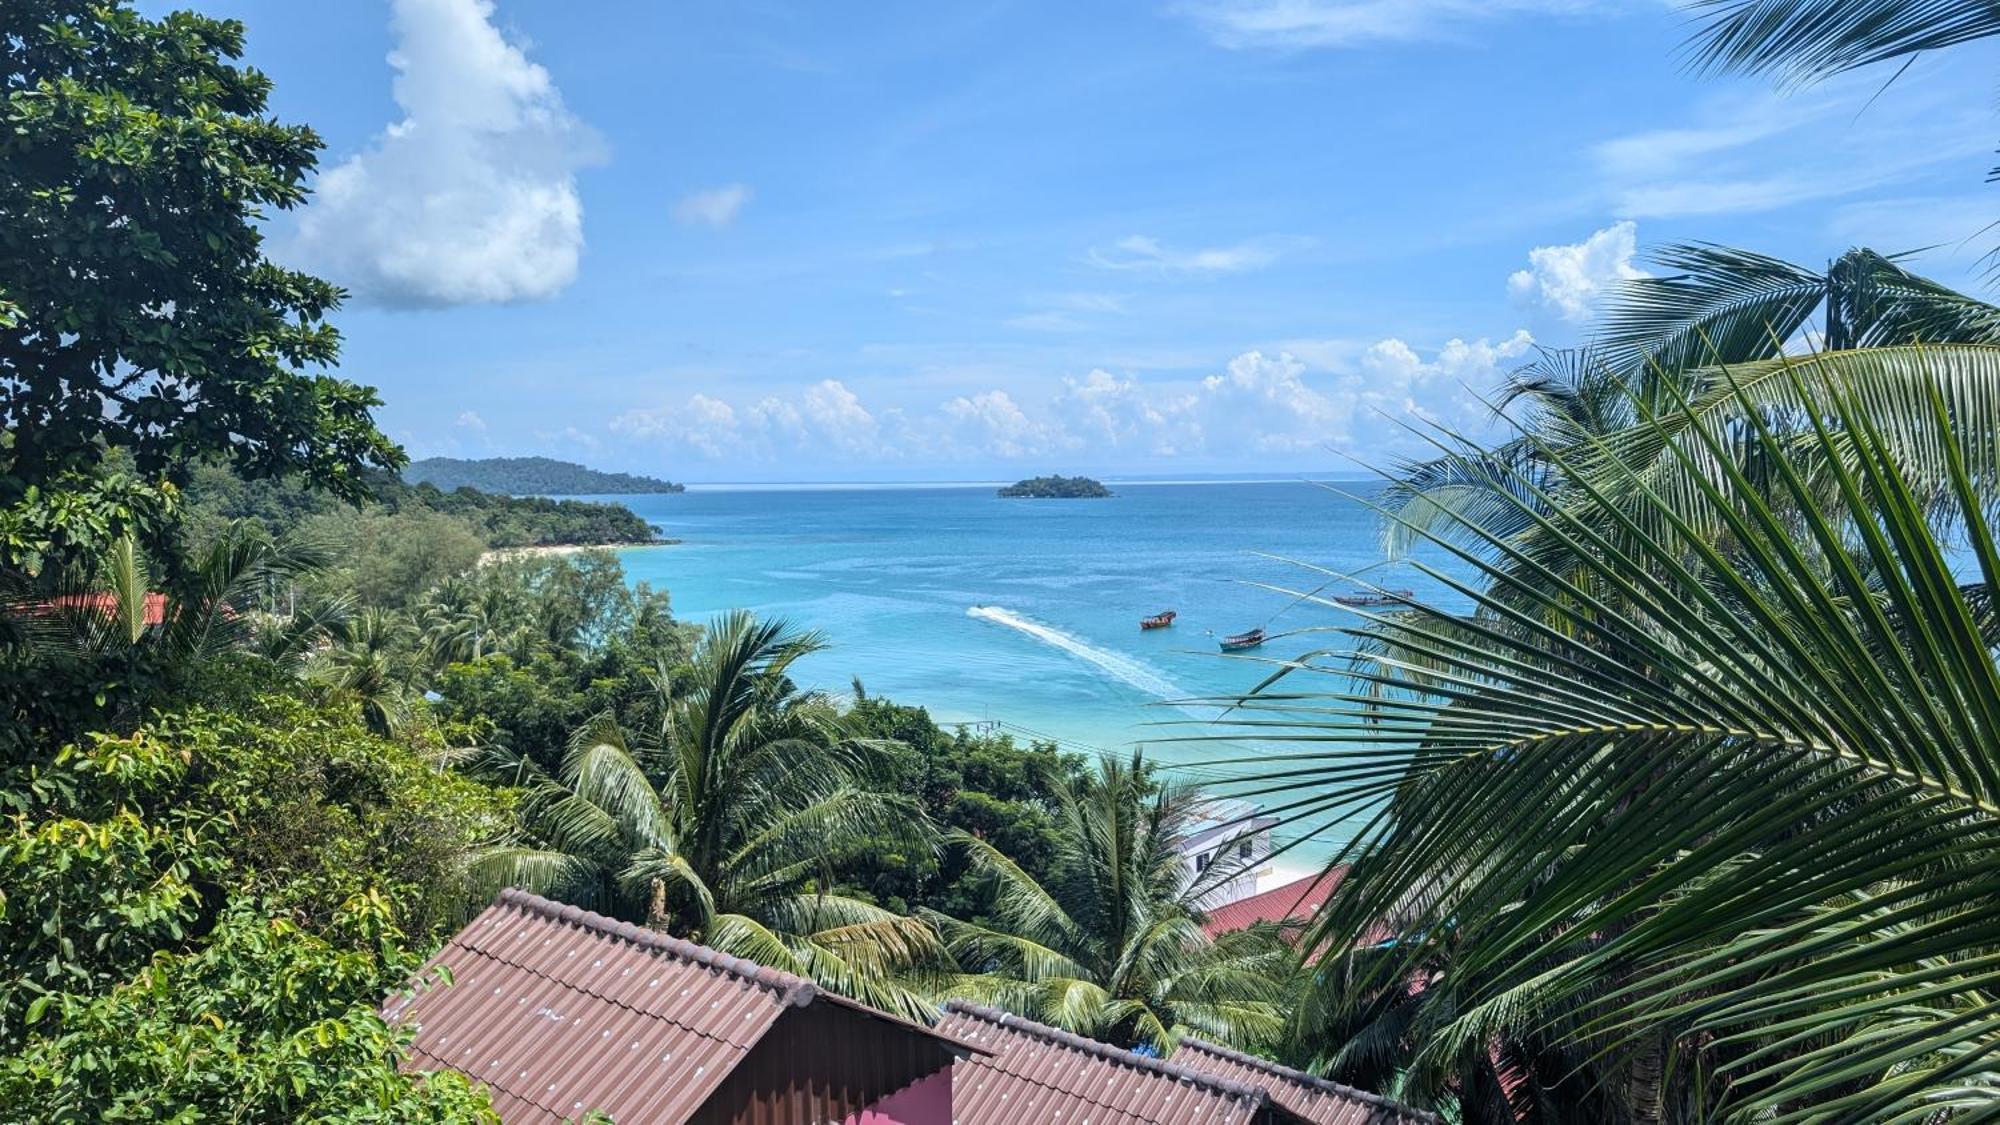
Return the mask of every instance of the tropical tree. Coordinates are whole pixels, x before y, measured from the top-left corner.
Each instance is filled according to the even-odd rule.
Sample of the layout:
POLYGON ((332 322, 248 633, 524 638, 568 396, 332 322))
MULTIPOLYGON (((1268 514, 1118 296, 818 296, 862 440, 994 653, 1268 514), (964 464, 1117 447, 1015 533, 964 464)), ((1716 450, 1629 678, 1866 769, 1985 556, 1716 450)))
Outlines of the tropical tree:
MULTIPOLYGON (((1990 597, 2000 560, 1987 517, 1995 494, 1963 452, 1996 432, 1991 416, 1958 414, 1959 394, 1987 393, 1995 348, 1913 349, 1902 361, 1928 377, 1921 433, 1943 436, 1925 454, 1943 489, 1930 497, 1908 459, 1921 443, 1879 421, 1888 376, 1862 351, 1769 361, 1801 407, 1787 430, 1769 424, 1731 368, 1716 377, 1737 390, 1741 432, 1732 451, 1685 398, 1654 414, 1634 404, 1635 425, 1691 482, 1686 497, 1662 496, 1629 459, 1523 439, 1570 487, 1552 496, 1525 472, 1509 476, 1514 515, 1569 561, 1552 572, 1527 548, 1472 521, 1422 536, 1478 575, 1469 583, 1419 563, 1474 604, 1472 615, 1420 604, 1346 628, 1358 680, 1300 686, 1325 663, 1296 661, 1286 690, 1243 698, 1224 721, 1233 736, 1294 741, 1296 753, 1258 757, 1273 788, 1320 787, 1298 816, 1366 815, 1345 855, 1355 866, 1307 939, 1324 957, 1314 981, 1322 1032, 1351 1026, 1359 1004, 1422 981, 1400 1058, 1410 1097, 1442 1099, 1463 1088, 1463 1060, 1513 1044, 1551 1043, 1591 1063, 1574 1071, 1636 1121, 1932 1120, 2000 1114, 2000 944, 2000 678, 1990 597), (1939 525, 1963 530, 1962 548, 1940 538, 1939 525)), ((1327 1058, 1347 1045, 1323 1038, 1327 1058)))
POLYGON ((360 705, 365 722, 372 732, 387 737, 400 730, 409 714, 411 683, 408 655, 412 631, 407 621, 390 611, 369 606, 338 622, 335 643, 316 655, 305 668, 308 676, 354 698, 360 705))
POLYGON ((1055 779, 1053 795, 1060 835, 1058 867, 1064 874, 1043 884, 990 843, 962 832, 951 839, 992 886, 988 916, 980 920, 934 917, 963 973, 944 982, 951 995, 981 1000, 1083 1035, 1168 1052, 1186 1033, 1251 1048, 1273 1043, 1283 1027, 1283 1003, 1292 975, 1292 952, 1274 930, 1259 928, 1210 938, 1203 932, 1203 900, 1243 872, 1231 849, 1197 876, 1175 845, 1191 831, 1207 799, 1191 788, 1157 781, 1139 754, 1128 762, 1106 757, 1094 773, 1055 779))
POLYGON ((0 567, 32 573, 46 557, 97 551, 129 533, 156 547, 167 541, 176 491, 195 461, 214 455, 255 477, 297 470, 317 486, 349 499, 365 495, 369 470, 396 468, 404 456, 373 424, 374 391, 322 373, 338 358, 339 336, 325 319, 343 293, 325 281, 278 266, 262 253, 267 214, 303 203, 321 141, 309 128, 278 122, 268 111, 271 79, 241 64, 244 25, 183 11, 148 19, 126 4, 76 0, 12 0, 0 9, 0 215, 0 457, 0 567), (114 453, 131 459, 129 470, 108 464, 114 453))
MULTIPOLYGON (((1508 411, 1525 434, 1487 449, 1443 441, 1437 456, 1400 467, 1384 502, 1400 518, 1384 522, 1385 547, 1392 557, 1403 555, 1427 530, 1451 533, 1465 519, 1508 538, 1534 531, 1520 504, 1536 492, 1559 495, 1567 483, 1541 448, 1562 448, 1574 465, 1595 471, 1607 456, 1641 470, 1641 481, 1669 496, 1684 498, 1693 485, 1639 424, 1643 414, 1705 427, 1722 439, 1721 450, 1754 471, 1736 439, 1745 433, 1744 412, 1755 411, 1766 424, 1788 431, 1803 426, 1802 402, 1781 358, 1803 346, 1834 352, 1866 349, 1876 396, 1865 401, 1874 421, 1899 439, 1891 448, 1916 473, 1911 482, 1929 497, 1945 487, 1934 452, 1944 436, 1927 428, 1929 396, 1935 386, 1950 396, 1954 415, 1995 415, 1983 356, 1940 367, 1916 345, 2000 342, 2000 309, 1910 272, 1896 259, 1865 249, 1851 249, 1821 271, 1741 249, 1679 244, 1656 255, 1665 273, 1624 283, 1605 309, 1593 341, 1582 348, 1545 350, 1503 382, 1494 407, 1508 411)), ((2000 479, 2000 460, 1973 426, 1963 452, 1976 476, 2000 479)), ((1682 515, 1698 516, 1700 504, 1683 504, 1682 515)), ((1698 458, 1690 467, 1714 473, 1698 458)))
POLYGON ((942 956, 932 927, 841 892, 828 860, 868 838, 894 839, 908 846, 935 846, 933 834, 913 801, 869 788, 876 747, 847 736, 835 707, 823 696, 798 691, 788 676, 796 661, 825 647, 818 634, 794 632, 785 622, 734 612, 716 621, 698 645, 683 689, 676 693, 663 676, 660 729, 633 737, 606 718, 578 730, 553 777, 517 755, 500 755, 491 767, 524 787, 521 808, 522 842, 488 850, 473 864, 476 883, 487 891, 515 885, 660 928, 770 967, 797 973, 875 1005, 916 1016, 932 1010, 898 978, 942 956))
POLYGON ((267 590, 320 569, 324 556, 294 540, 276 540, 248 521, 234 521, 218 527, 211 540, 182 558, 171 581, 161 581, 154 564, 133 536, 122 536, 97 553, 75 557, 62 571, 31 580, 0 570, 0 702, 16 721, 0 726, 0 741, 68 740, 90 724, 120 726, 144 709, 154 689, 168 687, 223 652, 246 644, 283 650, 305 645, 318 624, 310 618, 255 611, 267 590))

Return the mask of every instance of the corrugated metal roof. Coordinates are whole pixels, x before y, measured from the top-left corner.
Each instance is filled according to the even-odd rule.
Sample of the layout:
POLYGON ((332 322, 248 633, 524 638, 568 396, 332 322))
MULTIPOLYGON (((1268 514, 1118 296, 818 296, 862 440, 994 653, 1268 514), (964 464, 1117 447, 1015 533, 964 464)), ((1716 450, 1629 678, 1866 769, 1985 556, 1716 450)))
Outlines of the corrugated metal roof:
POLYGON ((961 1059, 953 1070, 954 1125, 1253 1125, 1269 1120, 1270 1097, 1263 1089, 1139 1055, 1018 1017, 959 1001, 951 1001, 938 1028, 943 1033, 993 1052, 990 1056, 961 1059))
POLYGON ((565 1121, 597 1109, 622 1122, 682 1122, 696 1113, 786 1012, 817 1001, 937 1042, 937 1070, 964 1048, 925 1028, 819 990, 813 983, 670 936, 511 889, 450 940, 424 967, 447 966, 453 983, 394 998, 383 1007, 386 1019, 416 1027, 410 1060, 417 1069, 454 1069, 492 1088, 494 1106, 507 1123, 565 1121))
POLYGON ((1270 890, 1229 903, 1207 912, 1203 930, 1211 937, 1246 928, 1260 921, 1309 923, 1347 874, 1349 866, 1341 865, 1331 870, 1299 879, 1270 890))
POLYGON ((1182 1038, 1170 1061, 1189 1070, 1265 1089, 1277 1104, 1292 1115, 1314 1125, 1430 1125, 1438 1120, 1431 1114, 1406 1107, 1375 1094, 1348 1087, 1221 1046, 1192 1038, 1182 1038))

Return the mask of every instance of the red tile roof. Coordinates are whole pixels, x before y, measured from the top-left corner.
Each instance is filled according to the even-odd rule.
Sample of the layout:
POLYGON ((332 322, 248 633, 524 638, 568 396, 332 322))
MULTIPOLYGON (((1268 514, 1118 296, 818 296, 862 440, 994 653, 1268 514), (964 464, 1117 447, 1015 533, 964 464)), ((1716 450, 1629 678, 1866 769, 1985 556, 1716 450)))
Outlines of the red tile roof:
POLYGON ((955 1125, 1257 1125, 1270 1121, 1270 1096, 1262 1089, 1146 1057, 1015 1016, 959 1001, 951 1001, 938 1030, 991 1052, 990 1056, 961 1059, 952 1072, 955 1125))
MULTIPOLYGON (((816 1116, 831 1109, 835 1120, 944 1067, 970 1050, 922 1027, 821 990, 808 981, 653 931, 511 889, 449 941, 418 976, 444 964, 453 980, 387 1002, 384 1017, 417 1028, 409 1053, 413 1069, 454 1069, 490 1087, 495 1107, 506 1123, 568 1121, 596 1109, 622 1123, 733 1119, 734 1111, 716 1105, 756 1097, 767 1106, 810 1090, 816 1116), (842 1071, 827 1081, 804 1083, 790 1080, 815 1068, 842 1071), (863 1052, 872 1066, 855 1067, 846 1056, 863 1052), (833 1042, 824 1051, 809 1040, 833 1042), (769 1035, 771 1050, 757 1051, 769 1035)), ((758 1120, 791 1121, 792 1117, 774 1114, 758 1120)))
POLYGON ((1204 930, 1210 937, 1247 928, 1259 922, 1309 922, 1346 876, 1349 867, 1343 864, 1328 871, 1304 877, 1276 888, 1221 906, 1207 913, 1204 930))
MULTIPOLYGON (((93 593, 60 595, 31 607, 29 613, 51 613, 64 610, 84 612, 95 615, 108 615, 118 613, 118 596, 108 592, 93 593)), ((146 626, 157 626, 165 621, 168 604, 167 594, 158 592, 149 592, 144 595, 143 620, 146 626)))
POLYGON ((1428 1125, 1438 1120, 1432 1115, 1406 1107, 1375 1094, 1351 1088, 1221 1046, 1192 1038, 1183 1038, 1170 1060, 1188 1069, 1241 1083, 1264 1087, 1280 1107, 1302 1121, 1317 1125, 1428 1125))

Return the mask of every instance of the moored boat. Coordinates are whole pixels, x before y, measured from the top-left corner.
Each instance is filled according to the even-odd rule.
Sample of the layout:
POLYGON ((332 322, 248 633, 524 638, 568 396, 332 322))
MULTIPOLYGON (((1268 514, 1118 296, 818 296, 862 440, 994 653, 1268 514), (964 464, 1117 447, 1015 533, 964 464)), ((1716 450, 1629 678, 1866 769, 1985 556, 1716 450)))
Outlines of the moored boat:
POLYGON ((1150 630, 1163 628, 1171 626, 1177 617, 1177 611, 1170 609, 1141 619, 1140 624, 1141 630, 1150 630))
POLYGON ((1264 628, 1258 627, 1245 632, 1220 638, 1221 651, 1237 651, 1251 649, 1261 646, 1266 641, 1266 632, 1264 628))
POLYGON ((1333 600, 1340 605, 1354 607, 1369 607, 1399 604, 1412 597, 1414 592, 1408 589, 1398 589, 1378 592, 1360 592, 1336 595, 1333 600))

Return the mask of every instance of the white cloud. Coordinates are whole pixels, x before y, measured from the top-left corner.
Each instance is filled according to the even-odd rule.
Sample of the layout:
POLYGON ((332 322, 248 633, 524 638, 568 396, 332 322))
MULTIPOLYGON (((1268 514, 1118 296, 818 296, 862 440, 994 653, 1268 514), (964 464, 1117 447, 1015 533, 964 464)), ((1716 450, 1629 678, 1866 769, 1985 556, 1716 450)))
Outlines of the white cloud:
POLYGON ((1579 243, 1533 248, 1529 253, 1530 266, 1511 275, 1507 287, 1516 300, 1525 304, 1550 308, 1567 321, 1583 322, 1593 315, 1600 301, 1622 283, 1649 276, 1632 264, 1636 251, 1636 224, 1628 220, 1600 229, 1579 243))
POLYGON ((1573 15, 1622 7, 1616 0, 1185 0, 1176 9, 1204 29, 1217 44, 1231 48, 1350 48, 1380 43, 1443 38, 1462 32, 1467 23, 1520 15, 1573 15))
POLYGON ((460 413, 454 423, 457 427, 483 432, 488 428, 484 419, 476 412, 468 410, 460 413))
POLYGON ((1184 250, 1167 247, 1151 236, 1133 235, 1120 240, 1108 249, 1092 248, 1087 259, 1098 267, 1111 270, 1165 273, 1225 273, 1240 272, 1270 265, 1284 253, 1302 244, 1298 238, 1264 237, 1226 246, 1184 250))
POLYGON ((691 193, 678 200, 673 209, 675 220, 687 225, 727 226, 735 220, 752 195, 751 189, 744 184, 734 183, 715 188, 691 193))
POLYGON ((1936 169, 1978 160, 1986 151, 1984 109, 1957 89, 1910 79, 1883 93, 1880 76, 1856 75, 1795 92, 1741 91, 1714 96, 1700 105, 1686 123, 1609 139, 1591 151, 1614 212, 1637 220, 1756 213, 1813 201, 1850 198, 1916 179, 1936 169))
POLYGON ((549 74, 495 28, 491 0, 392 0, 394 97, 404 113, 363 151, 321 175, 286 254, 372 300, 402 307, 521 301, 551 296, 575 279, 583 243, 583 210, 574 173, 597 157, 595 137, 567 111, 549 74))
POLYGON ((1320 451, 1352 451, 1364 456, 1386 456, 1417 444, 1391 420, 1421 418, 1473 432, 1491 416, 1481 397, 1533 346, 1525 329, 1497 341, 1455 339, 1427 354, 1398 339, 1379 340, 1329 372, 1288 353, 1243 352, 1204 378, 1145 378, 1098 369, 1062 381, 1059 391, 1036 400, 998 388, 950 396, 925 409, 872 408, 847 386, 833 379, 741 406, 696 394, 680 407, 630 411, 611 421, 611 431, 633 440, 654 442, 713 461, 749 464, 904 463, 955 464, 1044 463, 1054 455, 1084 464, 1172 457, 1227 463, 1320 460, 1320 451))
POLYGON ((940 410, 947 425, 942 436, 945 448, 956 454, 980 454, 1010 460, 1043 454, 1061 443, 1058 430, 1029 418, 1004 390, 991 390, 967 397, 963 396, 947 401, 940 410))

